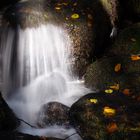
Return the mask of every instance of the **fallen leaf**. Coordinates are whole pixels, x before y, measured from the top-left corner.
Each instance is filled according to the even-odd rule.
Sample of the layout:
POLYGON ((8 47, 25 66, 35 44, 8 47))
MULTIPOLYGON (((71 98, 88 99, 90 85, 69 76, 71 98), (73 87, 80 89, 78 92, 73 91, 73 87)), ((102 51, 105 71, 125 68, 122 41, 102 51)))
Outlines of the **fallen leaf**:
POLYGON ((90 102, 95 104, 99 101, 98 100, 94 98, 95 99, 90 99, 90 102))
POLYGON ((114 122, 113 122, 107 125, 107 131, 110 133, 112 133, 118 130, 118 127, 116 123, 114 122))
POLYGON ((56 10, 61 10, 61 7, 55 7, 56 10))
POLYGON ((115 84, 115 85, 110 86, 110 88, 115 90, 119 90, 120 86, 119 88, 119 84, 115 84))
POLYGON ((110 94, 114 92, 113 91, 112 89, 106 89, 105 92, 106 93, 110 94))
POLYGON ((93 18, 94 17, 90 14, 88 14, 88 19, 92 20, 93 18))
POLYGON ((108 107, 104 107, 103 112, 103 114, 107 117, 111 117, 115 115, 116 114, 116 110, 112 108, 108 107))
POLYGON ((116 64, 114 70, 115 72, 119 72, 121 69, 121 64, 116 64))
POLYGON ((124 89, 123 92, 123 94, 128 95, 130 95, 130 89, 124 89))
POLYGON ((135 38, 131 38, 131 41, 136 42, 136 39, 135 38))
POLYGON ((139 54, 137 55, 131 55, 131 60, 134 61, 140 60, 140 55, 139 54))
POLYGON ((73 19, 78 19, 79 18, 79 14, 75 14, 77 13, 71 15, 72 20, 73 19))

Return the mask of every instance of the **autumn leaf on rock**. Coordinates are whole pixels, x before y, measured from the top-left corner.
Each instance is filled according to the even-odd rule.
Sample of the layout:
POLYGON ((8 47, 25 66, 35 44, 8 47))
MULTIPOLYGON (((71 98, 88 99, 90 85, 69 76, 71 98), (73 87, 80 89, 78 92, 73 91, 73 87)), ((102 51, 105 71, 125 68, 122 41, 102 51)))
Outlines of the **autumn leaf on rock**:
POLYGON ((106 106, 105 108, 104 106, 103 113, 106 117, 111 117, 115 115, 116 114, 116 110, 112 108, 106 106))
POLYGON ((110 94, 114 92, 113 91, 112 89, 106 89, 105 92, 106 93, 110 94))
POLYGON ((71 15, 71 18, 74 19, 78 19, 80 17, 79 14, 75 13, 71 15))
POLYGON ((121 69, 121 64, 116 64, 114 70, 115 72, 119 72, 121 69))
POLYGON ((130 89, 124 89, 123 92, 123 94, 128 95, 130 95, 130 89))
POLYGON ((134 61, 140 60, 140 54, 136 55, 131 55, 131 60, 134 61))
POLYGON ((116 123, 114 122, 113 122, 107 125, 107 132, 112 133, 117 131, 118 129, 118 127, 116 123))
POLYGON ((119 88, 119 84, 115 84, 115 85, 110 86, 110 88, 115 90, 119 90, 120 86, 119 88))
POLYGON ((99 101, 97 99, 93 98, 94 99, 90 99, 90 102, 95 104, 99 101))

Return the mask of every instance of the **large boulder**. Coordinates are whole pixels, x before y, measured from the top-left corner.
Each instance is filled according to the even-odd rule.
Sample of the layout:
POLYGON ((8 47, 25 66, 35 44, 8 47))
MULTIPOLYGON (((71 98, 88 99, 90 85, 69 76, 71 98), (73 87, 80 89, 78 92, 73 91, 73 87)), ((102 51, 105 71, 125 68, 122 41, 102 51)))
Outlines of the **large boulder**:
POLYGON ((47 126, 56 125, 65 126, 63 127, 68 127, 70 126, 69 119, 68 115, 69 107, 66 106, 60 103, 56 102, 50 102, 42 106, 39 112, 38 116, 37 125, 42 128, 45 128, 47 126))
POLYGON ((132 87, 134 88, 138 88, 140 83, 140 74, 139 76, 140 68, 140 61, 134 61, 129 57, 119 56, 121 57, 115 56, 113 57, 104 57, 98 60, 89 66, 86 72, 85 77, 85 82, 88 87, 93 88, 103 90, 107 89, 114 85, 118 84, 118 90, 123 90, 124 88, 128 88, 132 87))
POLYGON ((131 57, 131 55, 135 55, 140 54, 140 46, 139 48, 140 44, 140 23, 138 23, 136 24, 131 26, 123 30, 118 36, 113 46, 112 47, 107 53, 111 56, 117 55, 118 56, 122 56, 126 55, 127 57, 127 55, 131 57))
POLYGON ((139 124, 140 118, 139 120, 140 115, 139 111, 140 107, 140 103, 126 96, 121 93, 116 92, 113 94, 108 94, 104 92, 101 92, 97 93, 92 93, 85 96, 80 99, 75 103, 72 106, 70 110, 70 116, 71 122, 75 127, 84 140, 112 140, 117 140, 121 139, 126 140, 139 139, 140 137, 139 132, 140 128, 139 124))
POLYGON ((19 126, 20 122, 19 121, 13 112, 9 107, 7 103, 6 103, 2 97, 1 92, 0 95, 0 131, 8 131, 12 130, 11 131, 15 129, 19 126))

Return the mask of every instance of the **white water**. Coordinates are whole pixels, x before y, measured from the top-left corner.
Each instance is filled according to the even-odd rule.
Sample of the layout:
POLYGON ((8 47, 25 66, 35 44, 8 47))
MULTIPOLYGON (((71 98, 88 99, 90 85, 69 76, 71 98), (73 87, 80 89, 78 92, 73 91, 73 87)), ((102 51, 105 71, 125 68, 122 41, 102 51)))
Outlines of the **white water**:
MULTIPOLYGON (((16 31, 10 28, 5 30, 2 35, 2 40, 1 45, 2 49, 3 75, 3 92, 12 94, 9 98, 9 94, 5 97, 7 101, 10 106, 15 112, 18 117, 33 125, 36 125, 37 115, 36 115, 40 109, 41 106, 51 101, 57 101, 62 103, 68 106, 70 106, 80 97, 89 91, 84 87, 83 83, 79 83, 76 77, 74 77, 71 71, 70 60, 72 56, 70 52, 72 45, 68 35, 66 31, 61 27, 57 27, 53 25, 49 24, 47 25, 42 25, 37 28, 29 28, 22 30, 19 26, 16 31)), ((55 136, 57 131, 58 134, 57 137, 65 137, 64 133, 69 133, 66 135, 70 135, 74 131, 73 129, 67 130, 63 128, 58 127, 48 128, 41 130, 36 130, 29 128, 27 125, 23 124, 20 127, 20 131, 37 135, 55 136)), ((74 138, 73 140, 80 139, 78 138, 74 138)))

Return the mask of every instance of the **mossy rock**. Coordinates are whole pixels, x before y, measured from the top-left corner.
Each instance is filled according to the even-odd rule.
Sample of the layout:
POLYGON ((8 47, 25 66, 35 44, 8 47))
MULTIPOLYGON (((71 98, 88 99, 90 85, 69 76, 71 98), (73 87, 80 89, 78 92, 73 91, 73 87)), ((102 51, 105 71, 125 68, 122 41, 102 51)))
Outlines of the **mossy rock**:
POLYGON ((85 77, 85 82, 88 87, 94 89, 104 90, 112 88, 112 86, 118 85, 119 86, 117 90, 122 91, 125 89, 129 89, 134 92, 133 93, 135 96, 135 94, 139 95, 140 93, 139 85, 140 83, 140 61, 133 61, 132 62, 131 57, 126 56, 120 57, 115 56, 113 57, 104 57, 98 60, 89 66, 86 72, 85 77))
POLYGON ((47 126, 60 125, 58 126, 70 127, 68 115, 69 107, 66 106, 60 103, 56 102, 50 102, 46 104, 45 104, 41 107, 39 112, 38 114, 37 125, 41 128, 45 128, 47 126))
POLYGON ((106 52, 110 54, 109 55, 113 56, 114 55, 120 56, 127 55, 140 54, 140 23, 137 24, 123 30, 118 36, 118 37, 115 42, 115 44, 111 47, 113 48, 109 50, 111 51, 106 52))
POLYGON ((140 130, 138 123, 140 121, 139 117, 140 113, 136 113, 136 109, 134 112, 134 108, 139 109, 140 109, 140 104, 135 102, 134 100, 127 97, 122 94, 117 92, 113 94, 107 94, 104 92, 100 92, 98 93, 92 93, 85 96, 81 98, 75 103, 71 106, 70 113, 71 123, 75 126, 77 130, 83 138, 85 140, 121 140, 119 139, 127 140, 131 140, 132 137, 136 136, 138 140, 139 137, 140 139, 139 132, 139 128, 140 130), (105 114, 105 110, 103 110, 107 107, 111 108, 110 109, 114 110, 114 115, 105 114), (132 128, 137 128, 135 131, 131 131, 135 129, 132 128), (94 103, 93 100, 97 100, 94 103))

